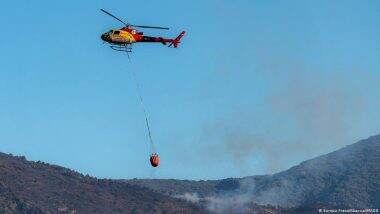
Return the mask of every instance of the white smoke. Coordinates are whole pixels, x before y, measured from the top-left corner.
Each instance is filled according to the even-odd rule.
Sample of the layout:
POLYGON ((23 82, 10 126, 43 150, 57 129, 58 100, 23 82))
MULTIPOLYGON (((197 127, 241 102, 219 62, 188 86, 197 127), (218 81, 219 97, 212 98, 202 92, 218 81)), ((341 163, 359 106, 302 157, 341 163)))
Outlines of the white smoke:
POLYGON ((176 195, 173 197, 178 198, 179 198, 187 201, 192 203, 196 203, 200 202, 201 199, 197 193, 187 193, 180 195, 176 195))

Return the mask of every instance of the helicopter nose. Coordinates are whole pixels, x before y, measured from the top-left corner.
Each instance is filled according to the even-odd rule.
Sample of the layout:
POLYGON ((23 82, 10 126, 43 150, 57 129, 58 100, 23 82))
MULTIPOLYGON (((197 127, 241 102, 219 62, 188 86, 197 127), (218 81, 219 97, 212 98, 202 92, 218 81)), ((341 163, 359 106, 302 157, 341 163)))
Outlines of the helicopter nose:
POLYGON ((101 38, 104 42, 106 37, 105 35, 106 34, 102 34, 101 37, 101 38))
POLYGON ((110 40, 110 36, 106 33, 105 33, 101 35, 101 39, 105 42, 109 42, 110 40))

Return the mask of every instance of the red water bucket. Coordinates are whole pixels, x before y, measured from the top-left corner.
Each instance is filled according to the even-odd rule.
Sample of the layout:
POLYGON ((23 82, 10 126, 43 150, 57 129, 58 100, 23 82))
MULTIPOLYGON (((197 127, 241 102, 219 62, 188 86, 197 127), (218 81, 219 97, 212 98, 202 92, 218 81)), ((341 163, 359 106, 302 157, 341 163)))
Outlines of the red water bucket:
POLYGON ((157 154, 155 153, 154 153, 150 155, 150 162, 153 167, 157 167, 159 164, 159 158, 157 154))

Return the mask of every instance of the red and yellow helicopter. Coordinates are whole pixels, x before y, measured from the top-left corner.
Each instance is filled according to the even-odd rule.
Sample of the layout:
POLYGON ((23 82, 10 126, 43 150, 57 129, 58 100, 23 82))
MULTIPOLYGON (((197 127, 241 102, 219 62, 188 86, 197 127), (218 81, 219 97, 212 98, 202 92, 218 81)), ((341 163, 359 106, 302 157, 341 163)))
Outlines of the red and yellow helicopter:
POLYGON ((142 43, 140 42, 148 43, 161 43, 164 45, 168 45, 169 47, 174 46, 172 47, 177 48, 179 43, 181 39, 184 35, 186 31, 182 31, 175 39, 169 39, 161 37, 144 36, 142 32, 138 31, 133 28, 145 28, 158 29, 169 30, 169 28, 163 27, 146 26, 138 25, 134 25, 127 23, 108 12, 101 8, 101 11, 112 17, 117 20, 124 24, 126 26, 119 29, 113 29, 101 35, 101 39, 105 42, 109 43, 111 48, 114 50, 119 51, 132 52, 132 43, 142 43))

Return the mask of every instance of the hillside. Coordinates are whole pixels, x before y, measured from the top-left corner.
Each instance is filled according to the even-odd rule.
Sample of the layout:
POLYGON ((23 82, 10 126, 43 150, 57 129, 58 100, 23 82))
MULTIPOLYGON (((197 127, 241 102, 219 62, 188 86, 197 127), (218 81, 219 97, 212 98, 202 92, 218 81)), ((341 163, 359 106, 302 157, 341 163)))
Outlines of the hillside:
POLYGON ((0 213, 127 213, 202 213, 204 211, 197 207, 182 200, 173 198, 157 193, 145 188, 111 180, 105 179, 98 179, 80 174, 69 169, 44 163, 27 161, 24 157, 16 157, 2 153, 0 153, 0 213))
POLYGON ((363 208, 380 207, 380 136, 375 136, 346 147, 337 151, 304 162, 286 171, 273 175, 268 179, 261 182, 257 182, 254 193, 257 197, 258 202, 276 204, 283 206, 311 206, 315 204, 321 204, 334 207, 338 206, 342 207, 359 208, 363 208))
POLYGON ((229 213, 307 213, 314 212, 319 208, 356 208, 380 208, 380 136, 375 136, 333 152, 304 162, 285 171, 271 175, 255 176, 208 181, 168 180, 161 179, 153 180, 142 179, 122 180, 98 179, 78 173, 69 169, 40 162, 27 161, 24 157, 15 157, 0 152, 0 213, 202 213, 206 212, 229 213))
POLYGON ((190 201, 203 202, 205 207, 216 207, 220 209, 226 209, 226 203, 228 208, 239 205, 246 211, 251 207, 250 203, 259 204, 269 204, 276 206, 288 207, 288 210, 307 210, 311 208, 321 207, 340 208, 380 208, 380 135, 378 135, 356 143, 336 151, 304 162, 285 171, 273 175, 259 176, 254 176, 242 178, 233 178, 214 181, 189 181, 167 180, 127 180, 128 183, 147 187, 164 194, 179 198, 185 198, 190 201))

